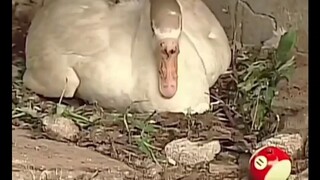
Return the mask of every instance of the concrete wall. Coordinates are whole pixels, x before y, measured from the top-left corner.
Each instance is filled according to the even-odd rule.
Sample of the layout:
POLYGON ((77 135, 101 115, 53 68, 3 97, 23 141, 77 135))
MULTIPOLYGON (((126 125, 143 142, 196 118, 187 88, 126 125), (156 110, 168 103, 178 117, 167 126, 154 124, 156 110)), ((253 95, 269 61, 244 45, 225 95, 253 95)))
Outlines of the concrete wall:
POLYGON ((308 0, 203 0, 215 14, 225 29, 229 38, 233 38, 234 27, 237 27, 238 36, 238 40, 241 40, 245 44, 258 44, 269 39, 273 36, 273 31, 281 27, 287 29, 290 27, 296 28, 299 34, 298 39, 298 51, 306 53, 308 52, 308 0))
MULTIPOLYGON (((308 52, 308 0, 203 0, 215 14, 225 29, 230 39, 233 37, 234 27, 237 27, 238 40, 246 44, 258 44, 269 39, 273 36, 273 31, 280 27, 286 28, 291 27, 297 28, 299 33, 298 46, 298 50, 305 53, 308 52), (242 27, 238 26, 242 23, 242 27)), ((16 8, 16 14, 21 14, 17 16, 24 16, 24 19, 29 20, 34 15, 34 10, 42 4, 44 0, 32 0, 36 3, 29 5, 22 5, 28 0, 14 0, 12 1, 21 5, 16 8)))

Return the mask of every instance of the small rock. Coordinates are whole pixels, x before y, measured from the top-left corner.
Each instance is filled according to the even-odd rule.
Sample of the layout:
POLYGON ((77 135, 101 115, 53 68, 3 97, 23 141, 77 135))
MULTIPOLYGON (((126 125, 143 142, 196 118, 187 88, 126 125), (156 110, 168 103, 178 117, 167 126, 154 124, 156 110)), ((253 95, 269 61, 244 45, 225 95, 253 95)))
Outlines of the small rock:
POLYGON ((42 126, 43 131, 47 133, 47 135, 56 140, 63 141, 75 141, 79 136, 80 131, 78 126, 70 119, 64 117, 56 116, 47 116, 42 119, 43 127, 42 126))
POLYGON ((202 162, 207 162, 213 160, 217 154, 221 151, 221 147, 219 141, 213 141, 204 143, 198 142, 193 142, 189 141, 186 137, 181 139, 175 140, 167 144, 165 148, 165 153, 168 159, 170 158, 181 164, 189 165, 193 165, 202 162))
POLYGON ((171 158, 168 158, 168 163, 174 166, 176 165, 176 161, 171 158))
POLYGON ((297 134, 278 134, 273 137, 269 138, 258 143, 256 147, 257 149, 266 146, 273 146, 278 147, 284 150, 285 151, 293 158, 297 157, 302 151, 304 145, 303 143, 303 139, 300 134, 296 133, 297 134))

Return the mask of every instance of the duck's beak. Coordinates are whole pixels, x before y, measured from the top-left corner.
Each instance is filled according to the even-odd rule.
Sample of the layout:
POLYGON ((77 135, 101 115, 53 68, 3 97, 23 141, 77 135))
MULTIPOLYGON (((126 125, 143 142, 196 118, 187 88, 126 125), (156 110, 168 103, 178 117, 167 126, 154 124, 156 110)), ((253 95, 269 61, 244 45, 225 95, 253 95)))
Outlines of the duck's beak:
POLYGON ((161 57, 159 65, 159 89, 162 96, 166 98, 171 98, 176 94, 178 85, 178 61, 177 63, 179 52, 179 47, 178 40, 174 39, 164 39, 166 40, 161 40, 160 47, 160 53, 161 57))

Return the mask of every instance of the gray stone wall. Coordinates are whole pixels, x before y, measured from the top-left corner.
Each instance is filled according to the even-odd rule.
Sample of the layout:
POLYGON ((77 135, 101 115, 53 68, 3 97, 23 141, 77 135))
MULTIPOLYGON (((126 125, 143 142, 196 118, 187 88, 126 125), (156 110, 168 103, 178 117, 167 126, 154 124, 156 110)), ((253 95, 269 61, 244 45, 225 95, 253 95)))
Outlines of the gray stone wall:
MULTIPOLYGON (((299 34, 298 41, 298 51, 305 53, 308 53, 308 0, 203 0, 207 5, 215 14, 226 31, 229 38, 232 40, 234 29, 236 29, 238 39, 245 44, 258 44, 269 39, 273 36, 273 31, 280 27, 288 28, 293 27, 297 29, 299 34)), ((29 20, 31 19, 36 9, 43 4, 43 0, 33 0, 34 4, 23 3, 29 0, 14 0, 12 1, 21 5, 17 7, 15 14, 19 16, 24 16, 24 19, 29 20)))
POLYGON ((273 36, 273 31, 282 27, 285 29, 292 27, 298 29, 298 41, 297 50, 304 53, 308 53, 308 0, 203 0, 215 14, 225 29, 230 39, 233 37, 233 33, 236 28, 237 32, 237 39, 246 44, 258 44, 269 39, 273 36))

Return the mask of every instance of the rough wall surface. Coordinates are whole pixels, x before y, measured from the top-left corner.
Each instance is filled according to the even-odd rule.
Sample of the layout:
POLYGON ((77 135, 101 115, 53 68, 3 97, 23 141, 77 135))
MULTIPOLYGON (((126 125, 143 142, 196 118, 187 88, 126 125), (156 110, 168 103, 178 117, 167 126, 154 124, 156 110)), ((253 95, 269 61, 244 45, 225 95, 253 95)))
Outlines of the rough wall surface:
POLYGON ((298 51, 306 53, 308 52, 308 0, 203 0, 215 14, 225 29, 229 38, 233 39, 234 29, 237 33, 237 39, 246 44, 258 44, 269 39, 273 35, 273 31, 283 27, 286 30, 291 27, 297 29, 299 34, 298 39, 298 51))
MULTIPOLYGON (((291 27, 298 29, 299 34, 298 41, 298 51, 305 53, 308 53, 308 0, 203 0, 207 5, 215 14, 225 29, 229 38, 233 39, 234 29, 237 33, 237 39, 246 44, 258 44, 269 39, 273 36, 273 31, 282 28, 287 29, 291 27)), ((26 7, 20 5, 21 9, 29 8, 29 21, 34 13, 35 7, 38 7, 44 4, 44 0, 33 0, 33 4, 26 7)), ((28 0, 14 0, 11 2, 22 4, 28 0)), ((16 10, 18 14, 23 11, 16 10)))

